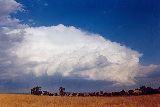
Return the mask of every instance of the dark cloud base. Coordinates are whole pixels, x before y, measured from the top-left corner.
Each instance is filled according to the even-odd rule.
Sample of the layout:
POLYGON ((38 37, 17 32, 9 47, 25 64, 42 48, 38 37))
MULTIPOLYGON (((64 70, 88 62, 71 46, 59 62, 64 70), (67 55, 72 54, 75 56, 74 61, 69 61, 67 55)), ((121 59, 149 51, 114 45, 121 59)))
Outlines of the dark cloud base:
POLYGON ((0 80, 0 92, 3 93, 30 93, 30 89, 34 86, 42 86, 43 90, 47 90, 53 92, 58 92, 58 88, 61 86, 65 87, 66 89, 66 91, 83 92, 99 91, 101 90, 110 92, 113 91, 119 91, 123 89, 126 90, 137 88, 143 85, 148 86, 150 86, 154 88, 158 88, 160 85, 160 78, 158 77, 154 78, 150 77, 136 78, 137 81, 135 85, 129 85, 131 86, 125 85, 112 85, 115 83, 99 80, 98 81, 92 80, 87 80, 79 78, 65 78, 59 75, 54 76, 50 76, 36 77, 33 75, 25 75, 25 78, 24 76, 12 79, 0 80))
POLYGON ((75 91, 80 92, 91 91, 106 90, 107 84, 110 86, 113 84, 111 82, 101 81, 97 81, 89 80, 74 78, 66 78, 59 76, 50 76, 36 77, 33 75, 25 75, 25 77, 18 78, 12 79, 0 80, 0 92, 19 93, 29 93, 31 88, 34 86, 43 86, 41 87, 45 90, 48 90, 57 92, 59 87, 62 86, 66 88, 66 91, 75 91))

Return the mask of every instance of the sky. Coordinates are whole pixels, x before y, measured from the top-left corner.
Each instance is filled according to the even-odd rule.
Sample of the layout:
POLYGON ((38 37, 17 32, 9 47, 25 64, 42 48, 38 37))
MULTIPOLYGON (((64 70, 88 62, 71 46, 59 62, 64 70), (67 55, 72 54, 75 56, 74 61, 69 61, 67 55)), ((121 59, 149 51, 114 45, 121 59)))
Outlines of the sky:
POLYGON ((0 92, 28 92, 30 88, 36 85, 40 85, 46 89, 51 90, 56 90, 60 86, 64 86, 70 91, 86 91, 105 90, 109 91, 114 90, 127 89, 144 85, 156 87, 159 87, 160 75, 160 6, 160 0, 80 0, 4 0, 0 0, 0 7, 2 7, 0 11, 0 88, 0 92))
POLYGON ((27 23, 31 22, 31 24, 35 24, 35 26, 46 26, 62 24, 69 26, 74 26, 85 30, 103 35, 106 38, 117 42, 127 46, 140 52, 141 53, 145 53, 141 61, 143 64, 153 63, 157 64, 160 63, 160 57, 159 59, 160 49, 159 51, 160 46, 159 25, 160 21, 159 16, 160 18, 160 6, 159 8, 160 0, 129 0, 131 1, 125 0, 98 0, 100 1, 94 0, 66 0, 28 0, 17 0, 21 3, 24 4, 24 8, 27 10, 26 14, 22 13, 17 17, 27 23))

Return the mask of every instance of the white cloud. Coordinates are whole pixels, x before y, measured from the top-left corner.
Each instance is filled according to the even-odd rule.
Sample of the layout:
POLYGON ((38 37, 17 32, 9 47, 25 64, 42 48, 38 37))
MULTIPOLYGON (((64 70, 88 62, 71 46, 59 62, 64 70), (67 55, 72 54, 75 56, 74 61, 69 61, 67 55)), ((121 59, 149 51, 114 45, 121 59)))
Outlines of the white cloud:
POLYGON ((0 13, 0 27, 9 27, 10 29, 13 28, 19 28, 27 26, 23 24, 19 24, 20 22, 20 20, 15 18, 12 18, 10 14, 13 13, 17 13, 15 12, 24 10, 22 8, 23 6, 19 3, 18 3, 14 0, 0 0, 0 8, 1 6, 0 13))
POLYGON ((1 78, 9 78, 31 73, 35 74, 36 76, 40 76, 47 75, 52 76, 56 74, 60 74, 64 77, 79 77, 91 80, 102 80, 111 81, 115 82, 119 84, 134 84, 135 80, 135 77, 144 76, 158 69, 160 69, 160 65, 154 65, 144 66, 139 63, 139 59, 142 55, 138 52, 120 44, 103 38, 101 35, 97 34, 90 33, 76 28, 72 26, 65 26, 61 24, 56 26, 44 27, 46 26, 38 27, 33 27, 23 26, 18 19, 12 18, 9 14, 18 10, 21 10, 22 5, 13 0, 0 0, 0 7, 2 7, 0 11, 0 70, 1 78))
POLYGON ((14 0, 0 0, 0 8, 1 6, 0 13, 1 16, 6 16, 13 12, 18 11, 16 10, 21 10, 22 5, 19 3, 18 3, 14 0))
POLYGON ((81 77, 86 79, 99 80, 106 80, 124 84, 133 84, 135 76, 140 76, 145 75, 149 72, 153 71, 159 66, 153 65, 147 66, 143 66, 139 64, 139 59, 142 55, 136 51, 129 48, 118 43, 109 41, 105 39, 100 35, 87 32, 83 31, 72 26, 65 26, 61 24, 57 26, 45 27, 32 27, 24 29, 17 29, 9 33, 11 35, 16 35, 20 33, 24 37, 23 41, 15 46, 12 50, 12 55, 16 55, 21 62, 25 65, 29 65, 34 63, 34 65, 26 68, 28 71, 26 72, 31 72, 38 76, 49 75, 53 75, 58 73, 65 77, 67 76, 72 77, 81 77))

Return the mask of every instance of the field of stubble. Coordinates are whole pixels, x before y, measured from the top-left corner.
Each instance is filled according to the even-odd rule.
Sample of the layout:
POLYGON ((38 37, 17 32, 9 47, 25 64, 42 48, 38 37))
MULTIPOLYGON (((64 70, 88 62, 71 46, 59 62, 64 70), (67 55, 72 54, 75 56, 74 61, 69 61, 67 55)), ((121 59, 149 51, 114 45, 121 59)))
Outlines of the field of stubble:
POLYGON ((48 96, 39 96, 20 94, 0 94, 0 107, 160 107, 160 94, 158 95, 151 95, 139 96, 115 97, 64 97, 56 96, 58 97, 48 96))

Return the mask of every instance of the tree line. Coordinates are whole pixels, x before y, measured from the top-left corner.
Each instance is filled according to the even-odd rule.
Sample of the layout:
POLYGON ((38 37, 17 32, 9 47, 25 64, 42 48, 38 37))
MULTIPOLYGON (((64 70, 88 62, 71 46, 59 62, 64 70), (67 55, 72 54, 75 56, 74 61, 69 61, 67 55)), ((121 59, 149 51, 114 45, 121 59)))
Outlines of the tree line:
POLYGON ((58 93, 54 92, 51 92, 42 90, 40 86, 36 86, 31 89, 31 94, 34 95, 39 95, 54 96, 124 96, 139 95, 145 95, 156 94, 160 94, 160 87, 156 89, 154 89, 150 87, 142 86, 139 88, 133 90, 129 90, 127 91, 123 90, 116 92, 108 92, 104 91, 92 92, 66 92, 64 87, 59 87, 59 91, 58 93))

